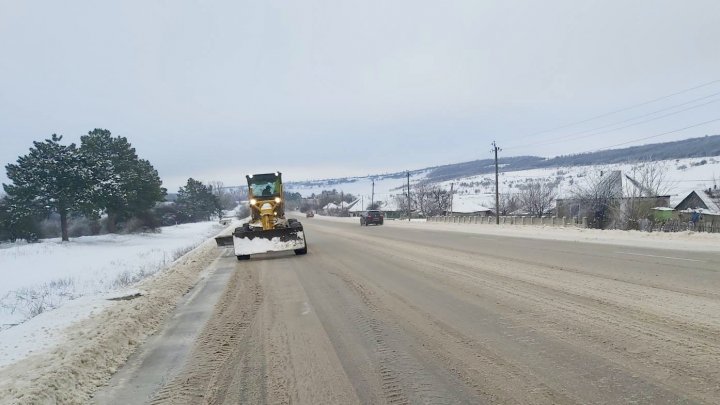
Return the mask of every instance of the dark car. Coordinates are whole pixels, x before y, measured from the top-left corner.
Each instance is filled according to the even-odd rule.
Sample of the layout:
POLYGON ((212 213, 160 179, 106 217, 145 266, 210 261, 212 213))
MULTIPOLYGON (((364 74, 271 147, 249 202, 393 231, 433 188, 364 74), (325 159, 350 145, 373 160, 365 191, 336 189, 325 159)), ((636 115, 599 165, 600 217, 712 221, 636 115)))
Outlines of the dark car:
POLYGON ((384 216, 380 211, 376 210, 369 210, 362 213, 360 217, 360 225, 363 226, 363 225, 367 226, 371 224, 382 225, 384 220, 384 216))
POLYGON ((310 218, 314 217, 314 212, 312 211, 307 211, 306 213, 306 217, 309 218, 310 218))

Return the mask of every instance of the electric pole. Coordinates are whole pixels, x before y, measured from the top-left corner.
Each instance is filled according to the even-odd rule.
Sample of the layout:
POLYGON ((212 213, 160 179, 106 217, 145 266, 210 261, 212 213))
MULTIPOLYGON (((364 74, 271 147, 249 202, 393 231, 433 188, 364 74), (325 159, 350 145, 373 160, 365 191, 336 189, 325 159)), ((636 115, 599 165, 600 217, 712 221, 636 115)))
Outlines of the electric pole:
POLYGON ((408 221, 411 221, 411 206, 410 187, 410 174, 408 170, 407 175, 407 202, 408 206, 407 207, 408 221))
POLYGON ((375 209, 374 204, 374 180, 372 180, 372 190, 371 199, 370 210, 374 210, 375 209))
POLYGON ((451 183, 450 192, 450 214, 452 217, 453 207, 453 201, 454 195, 453 197, 454 191, 453 192, 454 184, 455 183, 451 183))
POLYGON ((499 219, 500 212, 499 197, 499 176, 498 155, 498 151, 502 149, 497 146, 494 140, 492 144, 494 153, 495 163, 495 185, 496 191, 495 189, 496 211, 496 223, 498 226, 500 222, 499 219))

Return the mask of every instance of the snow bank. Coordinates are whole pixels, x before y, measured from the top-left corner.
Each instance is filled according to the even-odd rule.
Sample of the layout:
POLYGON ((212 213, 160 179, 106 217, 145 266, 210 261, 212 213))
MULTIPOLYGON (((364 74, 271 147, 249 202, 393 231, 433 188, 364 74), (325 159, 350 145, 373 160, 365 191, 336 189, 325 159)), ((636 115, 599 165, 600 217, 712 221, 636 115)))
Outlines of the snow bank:
POLYGON ((393 221, 385 223, 391 226, 410 227, 422 227, 446 231, 539 239, 546 239, 573 242, 581 242, 640 247, 693 251, 720 251, 720 234, 716 234, 701 232, 651 232, 612 230, 586 229, 571 227, 560 227, 529 225, 459 224, 429 222, 424 223, 393 221))
MULTIPOLYGON (((196 284, 204 270, 219 254, 214 240, 208 239, 197 248, 177 260, 168 269, 138 283, 137 290, 142 291, 143 295, 134 295, 130 299, 105 302, 103 308, 97 307, 89 317, 63 329, 64 343, 4 367, 0 368, 0 403, 88 403, 94 390, 108 379, 146 337, 155 332, 164 319, 174 308, 180 298, 196 284)), ((45 331, 56 327, 48 319, 45 324, 45 331)), ((22 329, 11 328, 2 333, 13 334, 22 329)), ((57 313, 72 312, 64 305, 57 313)), ((28 322, 27 326, 42 319, 42 315, 28 322)), ((85 305, 82 299, 72 302, 79 305, 85 305)), ((233 223, 225 232, 238 225, 233 223)))

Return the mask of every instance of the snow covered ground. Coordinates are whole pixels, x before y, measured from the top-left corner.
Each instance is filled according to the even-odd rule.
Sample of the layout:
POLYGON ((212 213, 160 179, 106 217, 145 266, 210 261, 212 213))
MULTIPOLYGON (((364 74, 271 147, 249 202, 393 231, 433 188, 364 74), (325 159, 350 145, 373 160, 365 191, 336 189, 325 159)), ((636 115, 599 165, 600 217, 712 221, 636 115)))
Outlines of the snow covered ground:
POLYGON ((3 281, 0 288, 0 341, 4 341, 2 334, 9 331, 2 331, 42 313, 44 319, 57 317, 60 312, 51 311, 68 303, 72 304, 62 312, 64 318, 79 319, 102 306, 107 294, 127 289, 137 282, 157 272, 180 256, 220 230, 222 226, 215 222, 203 222, 161 228, 161 232, 139 234, 90 236, 74 238, 69 242, 62 243, 59 239, 44 240, 39 243, 12 243, 0 244, 0 275, 3 281), (77 305, 80 297, 95 297, 90 304, 77 305))
POLYGON ((224 227, 215 221, 163 227, 159 233, 91 236, 76 238, 64 243, 54 239, 31 244, 24 243, 0 244, 0 276, 4 282, 0 285, 0 367, 17 361, 29 355, 51 348, 63 339, 64 329, 73 324, 101 311, 112 304, 112 298, 139 293, 133 285, 165 268, 180 256, 215 234, 224 227))
MULTIPOLYGON (((207 238, 208 233, 217 234, 218 226, 213 223, 180 226, 172 239, 187 242, 205 240, 199 246, 176 260, 154 275, 138 282, 135 287, 142 295, 125 297, 134 290, 102 294, 88 295, 68 302, 53 311, 45 312, 23 323, 0 332, 0 403, 90 403, 92 394, 96 388, 106 382, 109 377, 148 336, 154 333, 183 296, 207 274, 218 255, 218 249, 213 238, 207 238), (127 298, 113 301, 108 299, 119 296, 127 298)), ((139 240, 134 249, 120 249, 131 255, 158 243, 151 238, 139 240)), ((233 221, 219 233, 225 235, 241 221, 233 221)), ((178 242, 177 246, 188 246, 178 242)))
MULTIPOLYGON (((671 196, 671 204, 677 204, 693 190, 713 187, 716 181, 720 187, 720 157, 715 156, 659 161, 658 164, 666 168, 668 192, 671 196)), ((557 167, 500 173, 500 193, 514 193, 519 191, 518 186, 528 181, 538 180, 558 183, 558 197, 568 197, 575 183, 581 182, 589 172, 602 170, 606 171, 619 170, 632 176, 633 169, 637 164, 612 164, 614 165, 557 167)), ((453 210, 457 212, 472 212, 481 210, 485 207, 494 207, 494 173, 465 177, 438 183, 439 186, 449 190, 452 182, 455 192, 453 200, 453 210)), ((370 202, 373 185, 371 177, 356 177, 346 181, 330 180, 310 182, 304 185, 288 184, 287 189, 294 192, 299 192, 306 197, 313 193, 318 194, 323 190, 336 190, 362 197, 366 206, 370 202)), ((391 210, 396 208, 395 197, 403 195, 407 180, 403 177, 393 177, 374 176, 375 199, 384 205, 380 209, 391 210)), ((411 175, 411 185, 426 178, 428 171, 411 175)))
MULTIPOLYGON (((666 182, 668 194, 671 195, 671 205, 676 205, 692 191, 698 189, 706 189, 720 183, 720 157, 702 157, 700 158, 676 159, 660 161, 653 163, 666 169, 666 182)), ((512 193, 520 191, 518 186, 528 181, 537 180, 547 182, 558 182, 558 198, 570 197, 574 183, 582 182, 585 176, 594 171, 619 171, 632 177, 638 164, 625 163, 599 166, 581 166, 557 167, 500 173, 500 193, 512 193)), ((494 207, 494 174, 478 175, 439 183, 440 186, 449 189, 450 183, 454 183, 454 189, 458 191, 454 198, 454 205, 467 209, 478 206, 494 207)))

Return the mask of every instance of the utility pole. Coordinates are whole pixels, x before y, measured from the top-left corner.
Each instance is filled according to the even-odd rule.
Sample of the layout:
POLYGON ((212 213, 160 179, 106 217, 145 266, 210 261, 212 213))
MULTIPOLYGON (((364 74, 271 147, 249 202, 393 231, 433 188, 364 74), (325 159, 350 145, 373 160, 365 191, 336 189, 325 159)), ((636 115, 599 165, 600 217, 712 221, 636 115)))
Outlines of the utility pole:
POLYGON ((372 180, 372 189, 371 200, 370 209, 372 210, 376 209, 374 207, 374 180, 372 180))
POLYGON ((452 217, 453 207, 453 203, 454 193, 453 189, 454 187, 454 183, 451 183, 450 192, 450 214, 452 217))
POLYGON ((495 163, 495 185, 496 191, 495 189, 496 209, 496 223, 498 226, 500 222, 499 219, 500 212, 499 197, 499 176, 498 155, 498 151, 502 149, 497 146, 494 140, 492 144, 494 153, 495 163))
POLYGON ((342 214, 342 213, 344 205, 344 193, 345 192, 341 191, 341 216, 342 214))
POLYGON ((410 174, 408 170, 407 175, 407 202, 408 206, 407 207, 408 221, 411 221, 411 206, 410 187, 410 174))

